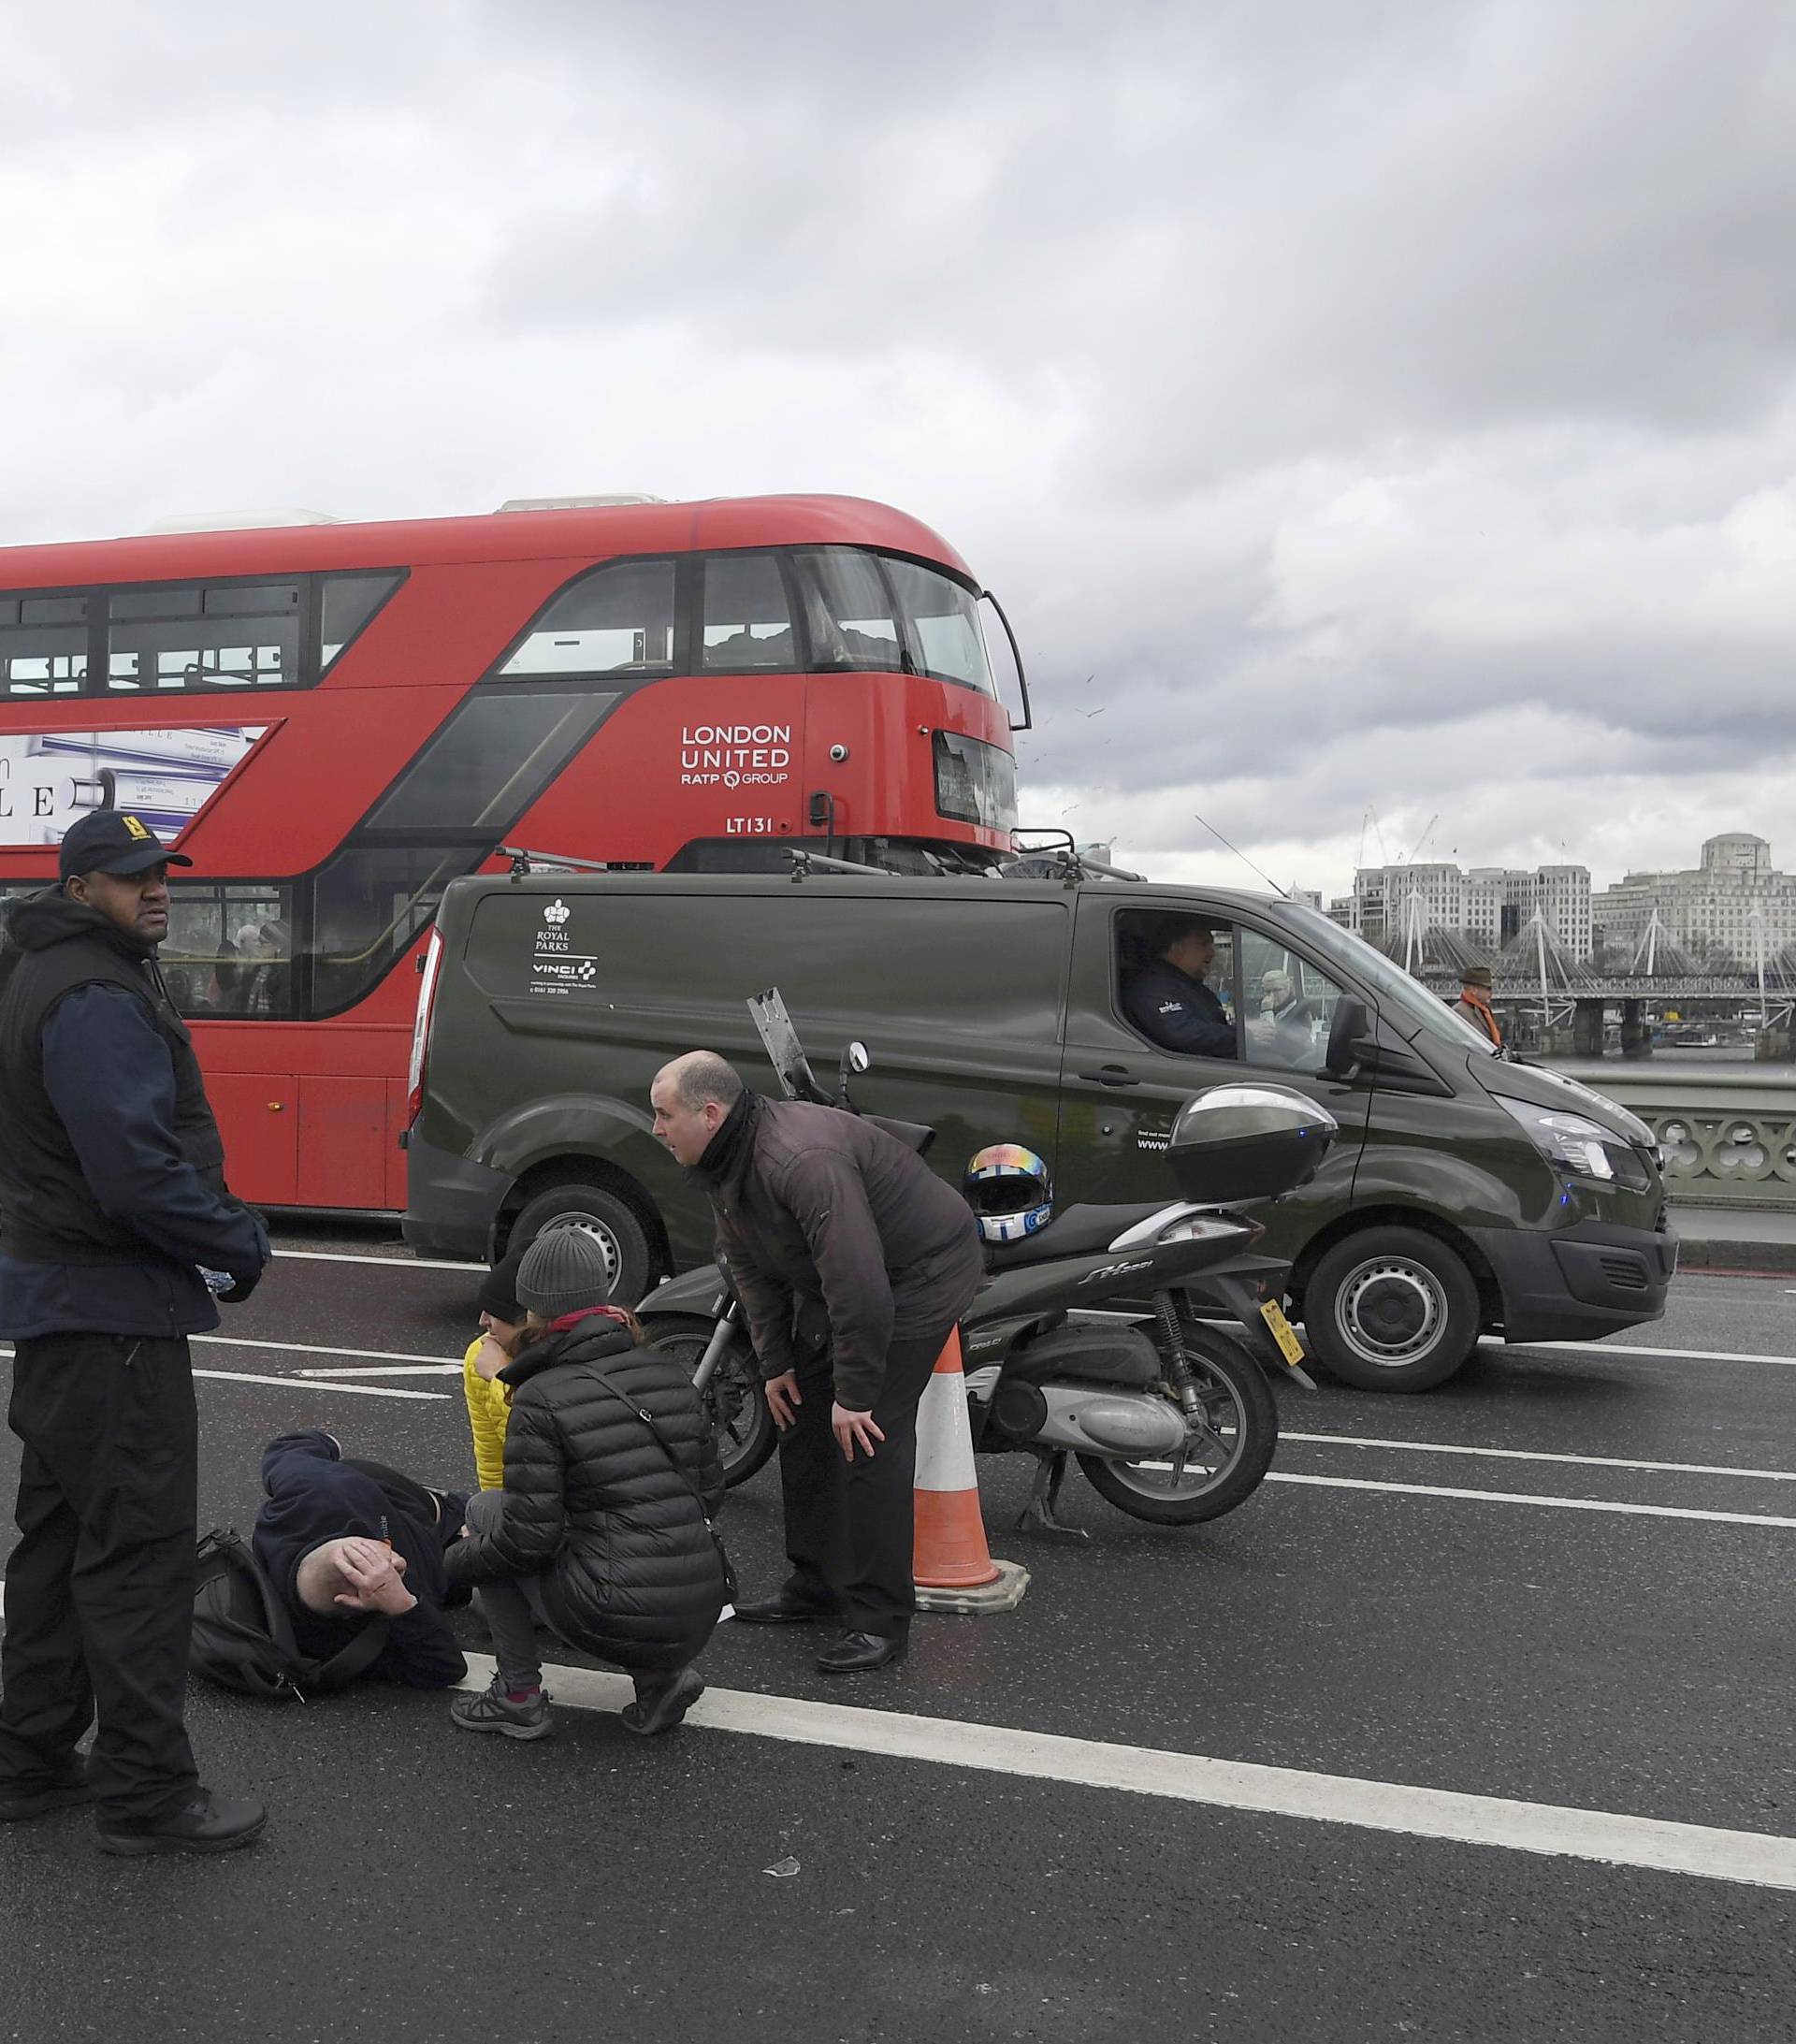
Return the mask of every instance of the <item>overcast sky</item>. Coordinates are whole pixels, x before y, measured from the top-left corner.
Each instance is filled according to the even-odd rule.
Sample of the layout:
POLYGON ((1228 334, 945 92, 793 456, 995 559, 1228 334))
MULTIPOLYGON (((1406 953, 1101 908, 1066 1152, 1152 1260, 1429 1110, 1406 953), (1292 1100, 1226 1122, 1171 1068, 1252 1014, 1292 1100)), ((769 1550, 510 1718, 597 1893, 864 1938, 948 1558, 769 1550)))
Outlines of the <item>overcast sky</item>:
POLYGON ((11 14, 0 83, 1 542, 105 535, 196 510, 301 504, 352 517, 488 511, 508 496, 638 488, 674 497, 819 488, 888 499, 937 526, 1005 601, 1030 660, 1039 729, 1021 741, 1024 818, 1107 839, 1157 877, 1246 877, 1193 818, 1199 811, 1280 880, 1342 890, 1363 842, 1467 864, 1581 859, 1603 884, 1629 867, 1692 864, 1704 834, 1746 827, 1796 866, 1796 10, 1780 0, 1105 0, 607 5, 605 0, 312 0, 301 9, 71 0, 11 14))

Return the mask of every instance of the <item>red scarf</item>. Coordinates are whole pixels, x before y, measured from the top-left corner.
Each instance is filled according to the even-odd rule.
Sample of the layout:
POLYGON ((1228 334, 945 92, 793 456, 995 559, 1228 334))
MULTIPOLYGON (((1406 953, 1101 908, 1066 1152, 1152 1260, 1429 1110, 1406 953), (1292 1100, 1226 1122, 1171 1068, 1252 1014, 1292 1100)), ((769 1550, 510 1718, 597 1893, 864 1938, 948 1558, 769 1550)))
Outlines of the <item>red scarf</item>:
POLYGON ((604 1317, 627 1327, 629 1319, 622 1310, 607 1305, 578 1309, 550 1322, 546 1331, 552 1335, 569 1331, 584 1319, 590 1317, 604 1317))

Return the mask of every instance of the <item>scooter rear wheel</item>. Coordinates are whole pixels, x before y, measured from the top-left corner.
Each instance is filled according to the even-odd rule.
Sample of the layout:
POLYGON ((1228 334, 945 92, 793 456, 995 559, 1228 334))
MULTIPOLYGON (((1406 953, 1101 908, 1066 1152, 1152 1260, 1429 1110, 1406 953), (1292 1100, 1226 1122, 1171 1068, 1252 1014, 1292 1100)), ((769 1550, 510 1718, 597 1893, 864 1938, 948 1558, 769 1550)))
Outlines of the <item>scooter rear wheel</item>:
MULTIPOLYGON (((775 1450, 778 1436, 762 1389, 757 1362, 746 1334, 736 1334, 702 1395, 702 1404, 717 1447, 728 1488, 746 1482, 761 1469, 775 1450)), ((689 1376, 695 1372, 716 1329, 716 1322, 702 1315, 668 1314, 653 1318, 647 1325, 648 1345, 678 1365, 689 1376)))
POLYGON ((1081 1453, 1079 1466, 1099 1495, 1124 1514, 1151 1524, 1186 1525, 1214 1519, 1235 1509, 1258 1488, 1271 1461, 1278 1439, 1278 1408, 1259 1365, 1230 1334, 1181 1313, 1181 1338, 1211 1440, 1192 1441, 1183 1465, 1160 1457, 1127 1463, 1081 1453))

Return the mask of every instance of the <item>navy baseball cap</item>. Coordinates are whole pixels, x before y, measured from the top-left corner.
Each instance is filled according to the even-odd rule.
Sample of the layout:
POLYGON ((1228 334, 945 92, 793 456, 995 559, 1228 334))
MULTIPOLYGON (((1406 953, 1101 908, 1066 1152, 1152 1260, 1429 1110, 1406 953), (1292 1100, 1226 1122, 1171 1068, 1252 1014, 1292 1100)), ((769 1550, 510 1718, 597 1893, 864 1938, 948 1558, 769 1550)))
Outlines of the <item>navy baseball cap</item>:
POLYGON ((66 832, 61 842, 59 877, 64 879, 95 871, 121 877, 134 876, 161 863, 190 867, 194 862, 184 855, 169 852, 147 825, 131 813, 100 809, 85 815, 66 832))

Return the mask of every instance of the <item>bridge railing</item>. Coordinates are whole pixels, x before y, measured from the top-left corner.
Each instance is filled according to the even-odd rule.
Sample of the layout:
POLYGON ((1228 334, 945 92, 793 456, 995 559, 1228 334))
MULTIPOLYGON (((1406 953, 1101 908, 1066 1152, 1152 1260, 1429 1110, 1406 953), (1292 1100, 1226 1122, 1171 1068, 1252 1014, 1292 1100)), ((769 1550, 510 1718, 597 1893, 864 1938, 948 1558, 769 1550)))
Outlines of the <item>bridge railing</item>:
POLYGON ((1554 1061, 1553 1065, 1629 1109, 1651 1127, 1663 1153, 1667 1189, 1673 1199, 1704 1206, 1796 1209, 1796 1073, 1786 1066, 1777 1077, 1754 1071, 1671 1069, 1651 1065, 1554 1061))

